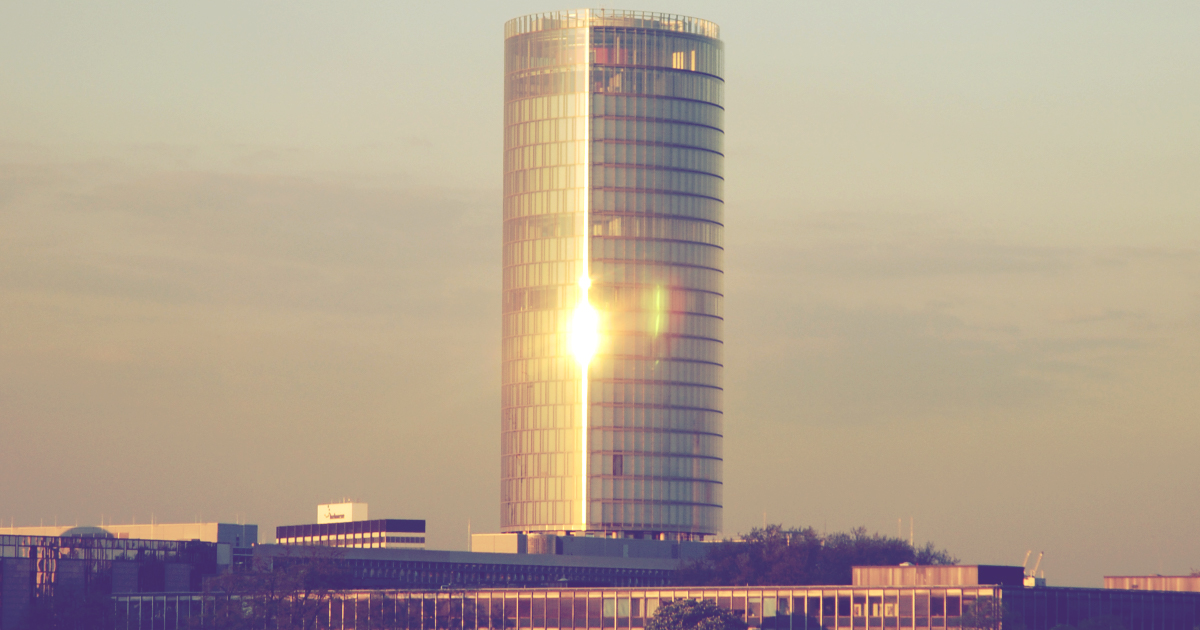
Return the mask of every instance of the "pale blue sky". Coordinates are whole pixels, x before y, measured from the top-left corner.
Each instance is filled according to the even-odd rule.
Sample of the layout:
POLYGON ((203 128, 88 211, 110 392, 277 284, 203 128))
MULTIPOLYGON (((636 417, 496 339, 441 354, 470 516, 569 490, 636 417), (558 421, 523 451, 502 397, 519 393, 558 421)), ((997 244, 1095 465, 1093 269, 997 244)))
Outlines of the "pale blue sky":
MULTIPOLYGON (((896 518, 915 518, 917 537, 949 548, 967 562, 1011 564, 1042 548, 1051 584, 1098 585, 1103 574, 1181 572, 1200 567, 1200 487, 1200 176, 1200 4, 1075 2, 765 3, 665 2, 623 7, 683 13, 718 21, 727 50, 727 348, 726 529, 731 535, 763 522, 895 532, 896 518)), ((433 547, 463 548, 469 518, 476 532, 498 527, 498 390, 502 23, 524 13, 572 7, 529 3, 13 2, 0 4, 0 479, 0 519, 9 522, 241 518, 268 527, 309 521, 317 502, 352 495, 371 502, 373 517, 428 518, 433 547)))

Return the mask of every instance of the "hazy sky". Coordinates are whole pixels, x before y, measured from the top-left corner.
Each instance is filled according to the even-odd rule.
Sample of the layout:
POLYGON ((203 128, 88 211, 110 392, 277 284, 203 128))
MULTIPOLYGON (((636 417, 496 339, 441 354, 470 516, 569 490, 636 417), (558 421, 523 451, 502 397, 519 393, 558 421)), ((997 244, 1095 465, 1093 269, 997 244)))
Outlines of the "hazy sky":
MULTIPOLYGON (((1075 2, 663 2, 634 8, 691 14, 719 22, 727 53, 727 287, 726 534, 768 522, 896 533, 897 520, 968 562, 1014 564, 1040 549, 1050 584, 1098 586, 1104 574, 1177 573, 1200 567, 1200 63, 1200 4, 1075 2)), ((427 518, 432 548, 464 549, 469 518, 475 532, 498 529, 502 24, 512 16, 568 7, 538 3, 205 2, 0 2, 0 517, 7 523, 241 519, 264 528, 312 521, 317 503, 350 495, 370 502, 373 517, 427 518)))

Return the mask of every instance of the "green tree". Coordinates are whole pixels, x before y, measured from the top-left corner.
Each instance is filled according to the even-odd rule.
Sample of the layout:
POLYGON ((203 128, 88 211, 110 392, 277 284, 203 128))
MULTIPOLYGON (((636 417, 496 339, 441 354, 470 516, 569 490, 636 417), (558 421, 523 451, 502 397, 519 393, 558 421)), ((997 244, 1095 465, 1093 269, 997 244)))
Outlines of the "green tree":
POLYGON ((208 581, 204 592, 215 601, 212 614, 200 627, 225 630, 279 630, 325 628, 321 613, 328 608, 329 601, 336 590, 348 587, 347 574, 339 562, 343 554, 339 549, 320 547, 304 547, 293 551, 290 547, 287 555, 271 558, 257 558, 249 571, 227 574, 208 581))
POLYGON ((1001 625, 1003 617, 1002 608, 995 602, 994 598, 987 597, 977 599, 974 603, 965 606, 961 620, 963 630, 997 630, 1001 625))
POLYGON ((719 607, 715 602, 684 599, 660 606, 648 623, 646 630, 747 630, 747 624, 731 610, 719 607))
POLYGON ((1024 630, 1026 626, 1021 618, 1008 607, 993 597, 981 597, 974 601, 965 605, 961 621, 962 630, 1024 630))
POLYGON ((762 529, 755 528, 740 540, 715 543, 704 558, 684 564, 676 574, 676 583, 682 585, 851 584, 853 566, 893 565, 905 562, 924 565, 957 563, 957 559, 944 550, 938 550, 931 543, 921 547, 910 546, 904 539, 868 534, 864 528, 822 536, 812 528, 784 530, 779 524, 762 529))

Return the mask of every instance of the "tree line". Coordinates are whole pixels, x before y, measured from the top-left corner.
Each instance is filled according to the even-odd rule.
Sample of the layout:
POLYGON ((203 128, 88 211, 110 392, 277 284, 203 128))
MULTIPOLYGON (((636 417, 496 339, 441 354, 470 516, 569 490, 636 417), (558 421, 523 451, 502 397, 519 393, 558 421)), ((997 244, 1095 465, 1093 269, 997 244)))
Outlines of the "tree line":
POLYGON ((782 525, 770 525, 764 528, 756 528, 740 539, 714 543, 704 558, 684 563, 676 574, 676 584, 692 586, 733 585, 775 585, 852 584, 852 566, 898 565, 905 562, 917 565, 941 565, 956 564, 959 560, 944 549, 937 549, 931 542, 917 547, 900 538, 868 533, 861 527, 831 534, 821 534, 813 528, 784 529, 782 525))

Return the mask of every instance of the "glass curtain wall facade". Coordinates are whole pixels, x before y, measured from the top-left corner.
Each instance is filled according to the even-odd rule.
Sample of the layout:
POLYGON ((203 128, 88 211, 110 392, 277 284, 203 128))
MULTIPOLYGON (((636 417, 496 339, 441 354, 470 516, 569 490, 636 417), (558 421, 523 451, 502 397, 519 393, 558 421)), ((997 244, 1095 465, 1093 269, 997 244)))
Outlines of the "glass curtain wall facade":
POLYGON ((82 610, 87 598, 119 593, 200 591, 205 579, 230 569, 227 543, 130 539, 99 537, 90 532, 83 535, 49 536, 0 535, 0 630, 41 627, 50 614, 82 610))
MULTIPOLYGON (((981 587, 900 589, 896 588, 867 589, 844 586, 787 587, 783 586, 737 587, 728 586, 655 589, 550 589, 336 592, 318 602, 320 627, 349 629, 442 630, 572 630, 643 629, 660 606, 678 599, 708 600, 736 613, 751 629, 771 630, 910 629, 960 628, 964 630, 1048 630, 1061 625, 1078 626, 1083 623, 1134 630, 1193 630, 1200 621, 1200 594, 1063 588, 981 587)), ((183 594, 162 596, 114 596, 116 627, 122 630, 149 630, 202 627, 217 601, 213 595, 183 594)))
POLYGON ((555 532, 642 538, 694 539, 720 532, 722 496, 723 104, 723 52, 716 24, 694 18, 632 11, 582 10, 525 16, 506 23, 502 377, 502 530, 508 532, 555 532))

